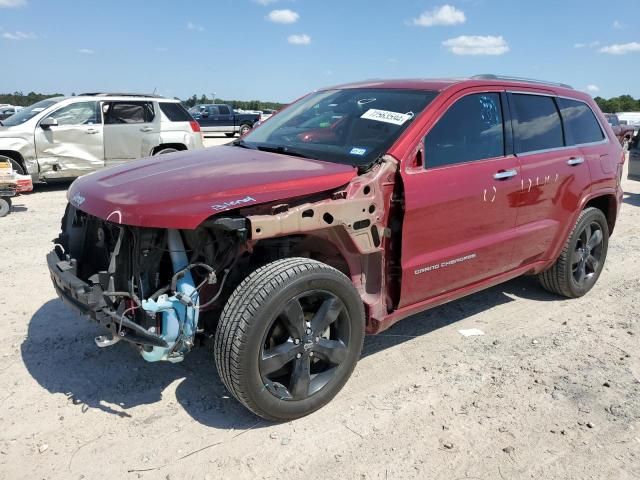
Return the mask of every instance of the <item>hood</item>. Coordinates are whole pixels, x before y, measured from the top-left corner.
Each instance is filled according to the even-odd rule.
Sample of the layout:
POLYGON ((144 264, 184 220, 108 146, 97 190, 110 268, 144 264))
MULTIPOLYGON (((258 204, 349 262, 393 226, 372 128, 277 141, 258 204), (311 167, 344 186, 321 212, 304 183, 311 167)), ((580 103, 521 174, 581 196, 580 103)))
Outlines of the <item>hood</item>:
POLYGON ((212 215, 237 208, 331 190, 346 184, 357 175, 356 169, 350 166, 228 146, 188 152, 181 152, 138 160, 81 177, 72 184, 68 193, 68 199, 74 206, 89 214, 112 222, 136 226, 165 228, 194 229, 212 215))

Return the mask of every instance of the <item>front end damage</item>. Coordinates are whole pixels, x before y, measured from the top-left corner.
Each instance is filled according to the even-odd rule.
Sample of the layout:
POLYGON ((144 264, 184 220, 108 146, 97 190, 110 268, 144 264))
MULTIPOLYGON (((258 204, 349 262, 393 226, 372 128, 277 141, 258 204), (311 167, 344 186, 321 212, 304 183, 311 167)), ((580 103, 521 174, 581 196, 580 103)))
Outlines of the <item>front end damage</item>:
POLYGON ((242 243, 246 230, 242 219, 216 219, 197 231, 186 231, 133 227, 114 224, 89 215, 69 205, 62 223, 62 234, 55 241, 55 249, 47 255, 48 266, 58 295, 68 304, 102 324, 110 330, 110 337, 102 336, 96 338, 96 344, 101 348, 125 340, 138 346, 145 360, 179 362, 192 347, 199 328, 201 312, 211 308, 219 296, 230 268, 237 256, 237 246, 242 243))
POLYGON ((62 223, 62 231, 47 259, 52 279, 58 295, 67 303, 106 327, 111 334, 95 338, 98 347, 105 347, 124 340, 136 346, 145 360, 179 362, 194 345, 198 333, 214 333, 219 315, 233 290, 250 272, 278 258, 291 257, 307 257, 327 263, 349 276, 360 294, 367 311, 367 327, 370 332, 379 331, 382 320, 396 304, 400 278, 393 275, 399 264, 399 245, 394 243, 398 227, 389 221, 389 214, 397 207, 400 184, 397 180, 397 162, 388 155, 367 172, 356 177, 343 188, 309 196, 240 207, 219 213, 192 230, 156 228, 124 225, 93 216, 69 204, 62 223))

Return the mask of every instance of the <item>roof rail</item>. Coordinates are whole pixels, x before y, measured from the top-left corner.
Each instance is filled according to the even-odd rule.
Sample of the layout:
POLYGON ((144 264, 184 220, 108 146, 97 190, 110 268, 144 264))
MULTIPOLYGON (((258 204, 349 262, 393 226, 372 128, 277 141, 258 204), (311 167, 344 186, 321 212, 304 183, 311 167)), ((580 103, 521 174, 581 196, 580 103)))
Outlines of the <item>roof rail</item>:
POLYGON ((495 80, 499 80, 512 81, 533 83, 540 84, 558 86, 566 88, 573 89, 573 87, 569 85, 564 83, 541 80, 527 78, 523 77, 509 76, 490 74, 483 74, 479 75, 475 75, 470 78, 474 79, 495 80))
POLYGON ((165 98, 161 96, 153 94, 145 94, 129 93, 125 93, 111 92, 113 93, 105 92, 87 92, 78 94, 78 96, 112 96, 133 97, 156 98, 165 98))

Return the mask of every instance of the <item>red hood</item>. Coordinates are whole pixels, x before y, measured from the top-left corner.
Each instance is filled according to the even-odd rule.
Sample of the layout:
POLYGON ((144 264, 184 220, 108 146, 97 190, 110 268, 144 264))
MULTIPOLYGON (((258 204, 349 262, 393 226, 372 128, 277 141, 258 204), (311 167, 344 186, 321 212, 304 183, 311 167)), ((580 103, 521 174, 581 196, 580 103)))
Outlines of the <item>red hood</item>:
POLYGON ((81 177, 72 184, 68 193, 68 199, 73 205, 94 216, 118 223, 137 226, 166 228, 193 229, 214 214, 235 208, 326 191, 342 186, 356 176, 356 169, 350 166, 234 147, 216 147, 192 152, 182 152, 139 160, 81 177))

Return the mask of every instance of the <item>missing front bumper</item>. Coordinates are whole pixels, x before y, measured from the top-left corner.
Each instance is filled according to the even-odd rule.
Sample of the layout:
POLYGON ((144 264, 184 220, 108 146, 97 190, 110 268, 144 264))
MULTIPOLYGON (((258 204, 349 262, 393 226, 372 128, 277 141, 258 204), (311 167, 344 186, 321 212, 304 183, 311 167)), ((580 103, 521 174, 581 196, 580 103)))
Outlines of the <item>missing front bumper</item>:
POLYGON ((66 258, 57 248, 47 254, 47 263, 54 287, 59 297, 68 305, 82 314, 88 316, 95 321, 114 332, 118 332, 120 339, 138 345, 150 347, 168 347, 167 341, 152 333, 117 312, 110 304, 108 296, 104 295, 104 291, 100 285, 96 284, 91 285, 77 277, 77 262, 71 258, 66 258))

